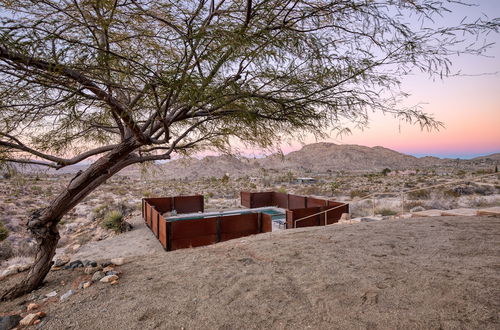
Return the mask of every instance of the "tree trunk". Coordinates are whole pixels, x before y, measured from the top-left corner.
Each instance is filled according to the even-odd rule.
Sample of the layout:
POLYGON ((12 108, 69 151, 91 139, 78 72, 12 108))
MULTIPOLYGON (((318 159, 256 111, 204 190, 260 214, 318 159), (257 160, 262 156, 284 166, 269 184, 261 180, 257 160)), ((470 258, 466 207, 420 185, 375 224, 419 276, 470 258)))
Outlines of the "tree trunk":
POLYGON ((38 244, 35 260, 30 268, 26 278, 13 287, 0 294, 0 301, 3 300, 13 299, 31 291, 41 286, 52 265, 52 258, 54 257, 57 244, 60 237, 58 232, 57 225, 62 217, 102 183, 125 167, 133 163, 129 158, 130 154, 139 146, 133 141, 125 141, 117 148, 102 157, 95 162, 81 174, 77 174, 69 184, 66 189, 57 196, 48 207, 34 211, 28 222, 28 229, 36 240, 38 244))
POLYGON ((44 279, 52 266, 52 262, 60 236, 57 227, 57 222, 50 222, 47 227, 41 228, 29 228, 38 241, 37 250, 34 262, 31 266, 27 275, 22 281, 2 294, 0 300, 12 299, 36 289, 42 285, 44 279))

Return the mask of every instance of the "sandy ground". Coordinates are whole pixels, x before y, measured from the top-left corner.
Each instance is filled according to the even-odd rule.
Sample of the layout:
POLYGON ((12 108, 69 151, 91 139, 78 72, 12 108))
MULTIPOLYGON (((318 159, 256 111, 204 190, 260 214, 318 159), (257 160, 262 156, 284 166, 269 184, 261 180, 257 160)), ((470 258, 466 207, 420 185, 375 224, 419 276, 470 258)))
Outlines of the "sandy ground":
POLYGON ((161 245, 150 229, 146 225, 140 216, 131 218, 129 221, 134 228, 130 231, 104 240, 91 242, 81 247, 78 252, 71 257, 72 260, 91 260, 108 259, 120 257, 128 257, 152 254, 164 251, 161 245))
MULTIPOLYGON (((120 267, 123 274, 118 285, 98 283, 85 290, 80 290, 66 301, 44 305, 47 316, 39 327, 43 329, 237 329, 289 328, 336 329, 500 329, 500 217, 440 217, 435 218, 418 218, 289 230, 230 241, 207 247, 158 253, 144 257, 134 257, 131 262, 120 267)), ((40 294, 56 289, 62 293, 82 279, 82 270, 50 272, 47 285, 35 294, 40 294)), ((27 303, 28 296, 0 305, 0 311, 10 311, 27 303)))

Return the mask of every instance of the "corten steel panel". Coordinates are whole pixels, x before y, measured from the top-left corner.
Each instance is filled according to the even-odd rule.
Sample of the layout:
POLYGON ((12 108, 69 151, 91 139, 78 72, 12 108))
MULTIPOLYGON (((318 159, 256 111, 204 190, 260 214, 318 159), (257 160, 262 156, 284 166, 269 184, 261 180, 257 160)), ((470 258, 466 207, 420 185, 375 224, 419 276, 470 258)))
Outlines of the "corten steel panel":
POLYGON ((202 195, 196 195, 192 196, 177 196, 173 197, 174 201, 173 202, 173 206, 175 210, 176 210, 178 214, 186 213, 203 212, 204 210, 204 199, 202 195))
POLYGON ((249 213, 247 214, 234 215, 228 216, 224 216, 220 217, 220 230, 221 234, 233 233, 240 232, 247 232, 251 234, 257 234, 260 230, 258 224, 258 220, 259 216, 258 213, 249 213))
POLYGON ((306 208, 306 197, 302 196, 294 195, 289 194, 288 197, 289 195, 288 209, 292 210, 295 209, 299 209, 306 208))
MULTIPOLYGON (((294 228, 295 220, 298 220, 310 215, 320 212, 320 207, 315 207, 311 208, 294 209, 293 211, 287 211, 287 228, 294 228)), ((319 226, 320 215, 315 215, 300 221, 296 223, 296 228, 314 226, 319 226)))
POLYGON ((144 208, 144 214, 143 218, 147 226, 150 227, 149 220, 149 210, 150 206, 149 205, 146 201, 143 200, 144 208))
POLYGON ((198 237, 214 235, 215 238, 217 231, 217 216, 212 218, 208 218, 187 220, 183 220, 175 221, 171 222, 171 234, 172 241, 182 239, 189 239, 198 237))
MULTIPOLYGON (((347 204, 337 208, 333 209, 327 213, 327 223, 330 224, 335 223, 339 221, 343 213, 349 213, 349 205, 347 204)), ((342 205, 343 203, 338 202, 328 201, 328 209, 334 208, 334 207, 342 205)))
POLYGON ((159 198, 149 198, 145 200, 150 204, 150 205, 155 207, 157 211, 161 214, 168 212, 172 210, 172 197, 161 197, 159 198))
POLYGON ((207 236, 202 236, 172 240, 171 243, 171 250, 175 250, 179 249, 209 245, 213 244, 217 242, 217 238, 216 235, 205 235, 207 236))
POLYGON ((146 201, 145 209, 146 213, 146 217, 145 219, 147 224, 149 228, 151 228, 152 216, 152 206, 147 202, 146 201))
POLYGON ((252 193, 248 192, 241 191, 240 194, 241 205, 248 208, 251 208, 251 194, 252 193))
POLYGON ((272 205, 281 208, 287 209, 288 207, 288 194, 284 193, 277 192, 273 192, 272 197, 272 205))
POLYGON ((320 199, 311 197, 307 197, 307 208, 314 207, 320 207, 327 206, 327 201, 323 199, 320 199))
POLYGON ((272 232, 272 217, 270 214, 262 213, 261 214, 261 232, 272 232))
POLYGON ((160 242, 164 249, 167 249, 167 238, 168 240, 167 231, 167 223, 164 217, 160 215, 159 216, 159 227, 158 231, 159 233, 158 238, 160 242))
POLYGON ((158 237, 158 226, 159 220, 158 222, 159 214, 154 207, 152 207, 151 216, 152 219, 151 228, 155 236, 158 237))
POLYGON ((251 208, 263 207, 268 206, 272 206, 272 198, 273 192, 260 192, 256 193, 251 193, 251 208))

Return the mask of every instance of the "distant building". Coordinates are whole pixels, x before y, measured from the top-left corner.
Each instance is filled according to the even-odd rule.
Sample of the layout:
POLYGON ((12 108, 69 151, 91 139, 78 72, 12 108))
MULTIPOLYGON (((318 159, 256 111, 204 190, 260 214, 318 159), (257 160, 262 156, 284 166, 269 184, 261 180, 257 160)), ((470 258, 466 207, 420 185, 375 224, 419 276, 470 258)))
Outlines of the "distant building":
POLYGON ((309 177, 298 177, 300 178, 296 178, 295 182, 298 184, 311 184, 316 183, 316 179, 309 177))

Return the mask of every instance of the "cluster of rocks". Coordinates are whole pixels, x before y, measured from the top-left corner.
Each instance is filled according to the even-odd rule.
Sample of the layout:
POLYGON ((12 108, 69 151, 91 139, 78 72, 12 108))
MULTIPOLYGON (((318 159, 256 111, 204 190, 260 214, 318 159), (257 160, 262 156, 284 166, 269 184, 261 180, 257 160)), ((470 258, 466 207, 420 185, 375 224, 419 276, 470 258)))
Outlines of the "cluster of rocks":
MULTIPOLYGON (((81 269, 87 275, 91 275, 91 279, 80 282, 78 289, 83 290, 88 288, 96 282, 107 283, 113 285, 117 284, 121 273, 115 267, 126 263, 125 258, 115 258, 108 261, 99 263, 95 261, 85 260, 84 261, 78 260, 70 261, 69 256, 59 256, 54 261, 52 271, 56 271, 64 269, 68 270, 81 269)), ((46 315, 46 313, 40 310, 45 303, 52 302, 63 302, 77 292, 71 289, 62 294, 57 300, 58 295, 57 291, 52 291, 39 296, 34 292, 29 300, 33 301, 27 305, 26 309, 27 315, 9 315, 0 317, 0 329, 12 329, 18 326, 26 327, 39 324, 46 315)))
MULTIPOLYGON (((83 272, 87 275, 92 275, 91 280, 89 281, 84 281, 79 284, 79 289, 85 289, 91 286, 94 282, 110 283, 114 285, 118 283, 119 275, 122 274, 113 267, 122 265, 126 262, 124 258, 116 258, 112 259, 108 262, 102 262, 98 264, 96 261, 85 260, 83 261, 79 260, 69 261, 69 257, 65 256, 61 256, 55 260, 52 270, 55 271, 63 269, 70 269, 83 268, 83 272)), ((72 289, 64 295, 60 297, 62 301, 74 293, 72 289)))

